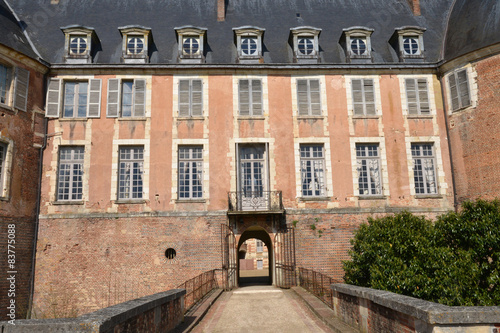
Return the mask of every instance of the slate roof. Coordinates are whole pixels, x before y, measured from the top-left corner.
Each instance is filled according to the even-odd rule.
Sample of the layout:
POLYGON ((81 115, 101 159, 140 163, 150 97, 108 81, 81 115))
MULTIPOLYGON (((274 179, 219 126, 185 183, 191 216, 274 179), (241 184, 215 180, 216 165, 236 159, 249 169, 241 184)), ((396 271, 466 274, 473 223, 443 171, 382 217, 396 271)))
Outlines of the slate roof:
POLYGON ((217 0, 61 0, 55 5, 49 0, 15 0, 11 5, 16 13, 26 25, 29 36, 44 59, 52 64, 63 63, 64 35, 60 28, 71 25, 93 26, 100 41, 99 50, 93 62, 99 64, 119 64, 122 53, 122 39, 118 27, 136 25, 150 27, 154 38, 150 64, 176 64, 178 48, 174 27, 189 25, 207 28, 206 64, 233 64, 236 60, 236 48, 233 28, 248 25, 266 29, 263 40, 264 60, 265 64, 291 64, 293 60, 292 48, 289 43, 290 29, 299 26, 310 26, 322 29, 319 40, 321 64, 346 64, 344 52, 339 42, 343 29, 355 26, 363 26, 374 29, 371 39, 373 63, 378 64, 400 63, 396 52, 389 42, 396 28, 403 26, 418 26, 426 29, 424 35, 425 63, 438 63, 445 56, 449 58, 479 47, 491 41, 500 42, 498 0, 458 0, 450 13, 454 0, 420 0, 421 16, 414 16, 406 0, 226 0, 227 5, 225 22, 217 22, 217 0), (464 31, 472 36, 461 39, 464 31), (466 46, 468 40, 474 41, 466 46))
POLYGON ((37 59, 38 57, 36 53, 32 48, 29 42, 24 34, 20 24, 14 15, 5 2, 2 0, 0 2, 0 43, 26 55, 32 58, 37 59))

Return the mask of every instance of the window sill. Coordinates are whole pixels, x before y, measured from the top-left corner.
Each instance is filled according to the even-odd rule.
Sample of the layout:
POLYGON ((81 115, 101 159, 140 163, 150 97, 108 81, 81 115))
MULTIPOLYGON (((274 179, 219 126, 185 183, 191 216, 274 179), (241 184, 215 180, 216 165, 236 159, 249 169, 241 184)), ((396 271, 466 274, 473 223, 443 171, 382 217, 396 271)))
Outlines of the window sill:
POLYGON ((145 117, 119 117, 118 120, 121 121, 145 121, 149 118, 145 117))
POLYGON ((53 204, 51 205, 84 205, 84 201, 55 201, 51 203, 53 204))
POLYGON ((1 196, 0 197, 0 201, 8 201, 11 199, 9 197, 1 196))
POLYGON ((323 201, 330 201, 331 199, 331 197, 321 196, 317 196, 319 197, 299 197, 299 201, 306 202, 323 201))
POLYGON ((238 116, 238 120, 264 120, 267 118, 263 116, 258 115, 260 116, 238 116))
POLYGON ((297 115, 296 118, 300 120, 305 119, 303 120, 312 119, 323 119, 326 117, 322 115, 317 116, 315 115, 297 115))
POLYGON ((177 117, 177 120, 180 121, 197 120, 203 120, 207 117, 201 116, 194 116, 190 117, 177 117))
POLYGON ((417 199, 442 199, 443 197, 442 195, 438 194, 416 194, 415 197, 417 199))
POLYGON ((380 115, 353 115, 352 118, 355 119, 379 119, 380 117, 380 115))
POLYGON ((206 199, 178 199, 174 201, 177 203, 205 203, 206 201, 206 199))
POLYGON ((57 119, 60 121, 65 122, 75 121, 84 122, 92 118, 86 118, 88 117, 82 118, 61 118, 63 117, 57 119))
POLYGON ((382 195, 374 195, 370 196, 366 195, 358 196, 358 200, 383 200, 387 199, 387 197, 382 195))
POLYGON ((11 106, 7 104, 0 103, 0 106, 3 110, 12 112, 16 113, 16 109, 11 106))
POLYGON ((457 110, 452 110, 449 112, 449 116, 450 115, 471 109, 472 109, 476 106, 471 104, 472 105, 470 105, 456 109, 457 110))
POLYGON ((408 113, 407 118, 410 119, 433 119, 434 117, 434 115, 433 114, 419 115, 409 115, 408 113))
POLYGON ((122 200, 117 200, 113 203, 118 204, 142 204, 146 203, 146 200, 142 199, 130 199, 132 200, 120 199, 122 200))

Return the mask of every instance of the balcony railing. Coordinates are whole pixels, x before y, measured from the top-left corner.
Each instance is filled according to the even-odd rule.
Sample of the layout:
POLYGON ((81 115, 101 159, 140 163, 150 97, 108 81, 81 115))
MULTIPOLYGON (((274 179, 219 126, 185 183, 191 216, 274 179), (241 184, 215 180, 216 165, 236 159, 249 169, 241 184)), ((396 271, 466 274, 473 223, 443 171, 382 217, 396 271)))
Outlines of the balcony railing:
POLYGON ((228 212, 279 212, 283 211, 282 196, 282 191, 239 191, 237 192, 228 192, 228 212))

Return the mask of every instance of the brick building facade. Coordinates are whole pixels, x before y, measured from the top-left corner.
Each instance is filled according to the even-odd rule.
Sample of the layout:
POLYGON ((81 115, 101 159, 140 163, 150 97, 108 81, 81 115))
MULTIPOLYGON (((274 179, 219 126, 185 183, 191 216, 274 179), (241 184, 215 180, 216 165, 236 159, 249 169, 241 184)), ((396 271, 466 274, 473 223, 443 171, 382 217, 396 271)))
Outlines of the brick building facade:
MULTIPOLYGON (((225 249, 238 269, 237 250, 247 239, 259 239, 266 245, 273 284, 280 285, 280 275, 274 269, 285 261, 282 251, 294 250, 296 265, 319 271, 335 278, 343 278, 342 261, 347 259, 351 235, 366 219, 404 210, 433 217, 454 209, 463 200, 481 196, 498 197, 498 138, 490 135, 498 126, 499 45, 498 23, 486 20, 485 32, 464 40, 461 29, 468 1, 391 1, 382 5, 371 2, 291 3, 268 0, 261 4, 211 0, 195 5, 178 1, 128 2, 120 16, 112 14, 113 0, 90 5, 37 1, 29 5, 19 1, 12 8, 28 26, 27 33, 50 66, 45 87, 41 76, 34 104, 41 102, 45 93, 46 141, 43 155, 34 298, 39 315, 83 313, 128 299, 169 289, 207 270, 225 268, 225 249)), ((494 1, 481 1, 479 12, 491 10, 494 1)))

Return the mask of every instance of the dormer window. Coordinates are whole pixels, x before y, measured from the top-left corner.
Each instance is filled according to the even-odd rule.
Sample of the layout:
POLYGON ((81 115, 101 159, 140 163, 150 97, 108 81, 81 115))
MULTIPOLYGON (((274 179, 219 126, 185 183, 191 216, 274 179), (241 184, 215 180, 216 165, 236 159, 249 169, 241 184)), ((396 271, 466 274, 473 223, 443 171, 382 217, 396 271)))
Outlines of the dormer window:
POLYGON ((346 54, 346 58, 348 62, 360 62, 362 63, 371 62, 371 35, 374 30, 366 27, 352 27, 350 28, 344 29, 340 40, 340 44, 342 45, 345 50, 346 54))
POLYGON ((119 27, 119 29, 123 39, 122 48, 122 61, 126 63, 147 63, 149 60, 149 56, 148 47, 152 38, 151 29, 146 27, 140 26, 126 26, 124 27, 119 27))
POLYGON ((93 44, 97 44, 98 40, 93 28, 80 26, 70 26, 61 28, 65 35, 65 52, 64 59, 66 63, 92 63, 92 58, 93 44))
POLYGON ((317 63, 319 59, 319 44, 318 40, 321 29, 316 28, 312 27, 298 27, 290 29, 291 36, 294 54, 294 60, 297 62, 313 63, 317 63))
POLYGON ((262 39, 265 29, 257 27, 249 26, 241 26, 243 27, 233 28, 235 36, 238 54, 238 62, 243 63, 254 63, 259 62, 262 58, 262 39))
POLYGON ((175 28, 177 34, 178 40, 178 58, 180 62, 185 63, 200 63, 204 61, 204 46, 206 35, 207 29, 198 27, 190 26, 184 26, 175 28))
POLYGON ((426 29, 419 27, 400 27, 402 28, 397 28, 392 38, 391 38, 393 46, 398 52, 399 57, 401 61, 410 62, 416 60, 421 62, 424 57, 424 53, 423 34, 426 29))

